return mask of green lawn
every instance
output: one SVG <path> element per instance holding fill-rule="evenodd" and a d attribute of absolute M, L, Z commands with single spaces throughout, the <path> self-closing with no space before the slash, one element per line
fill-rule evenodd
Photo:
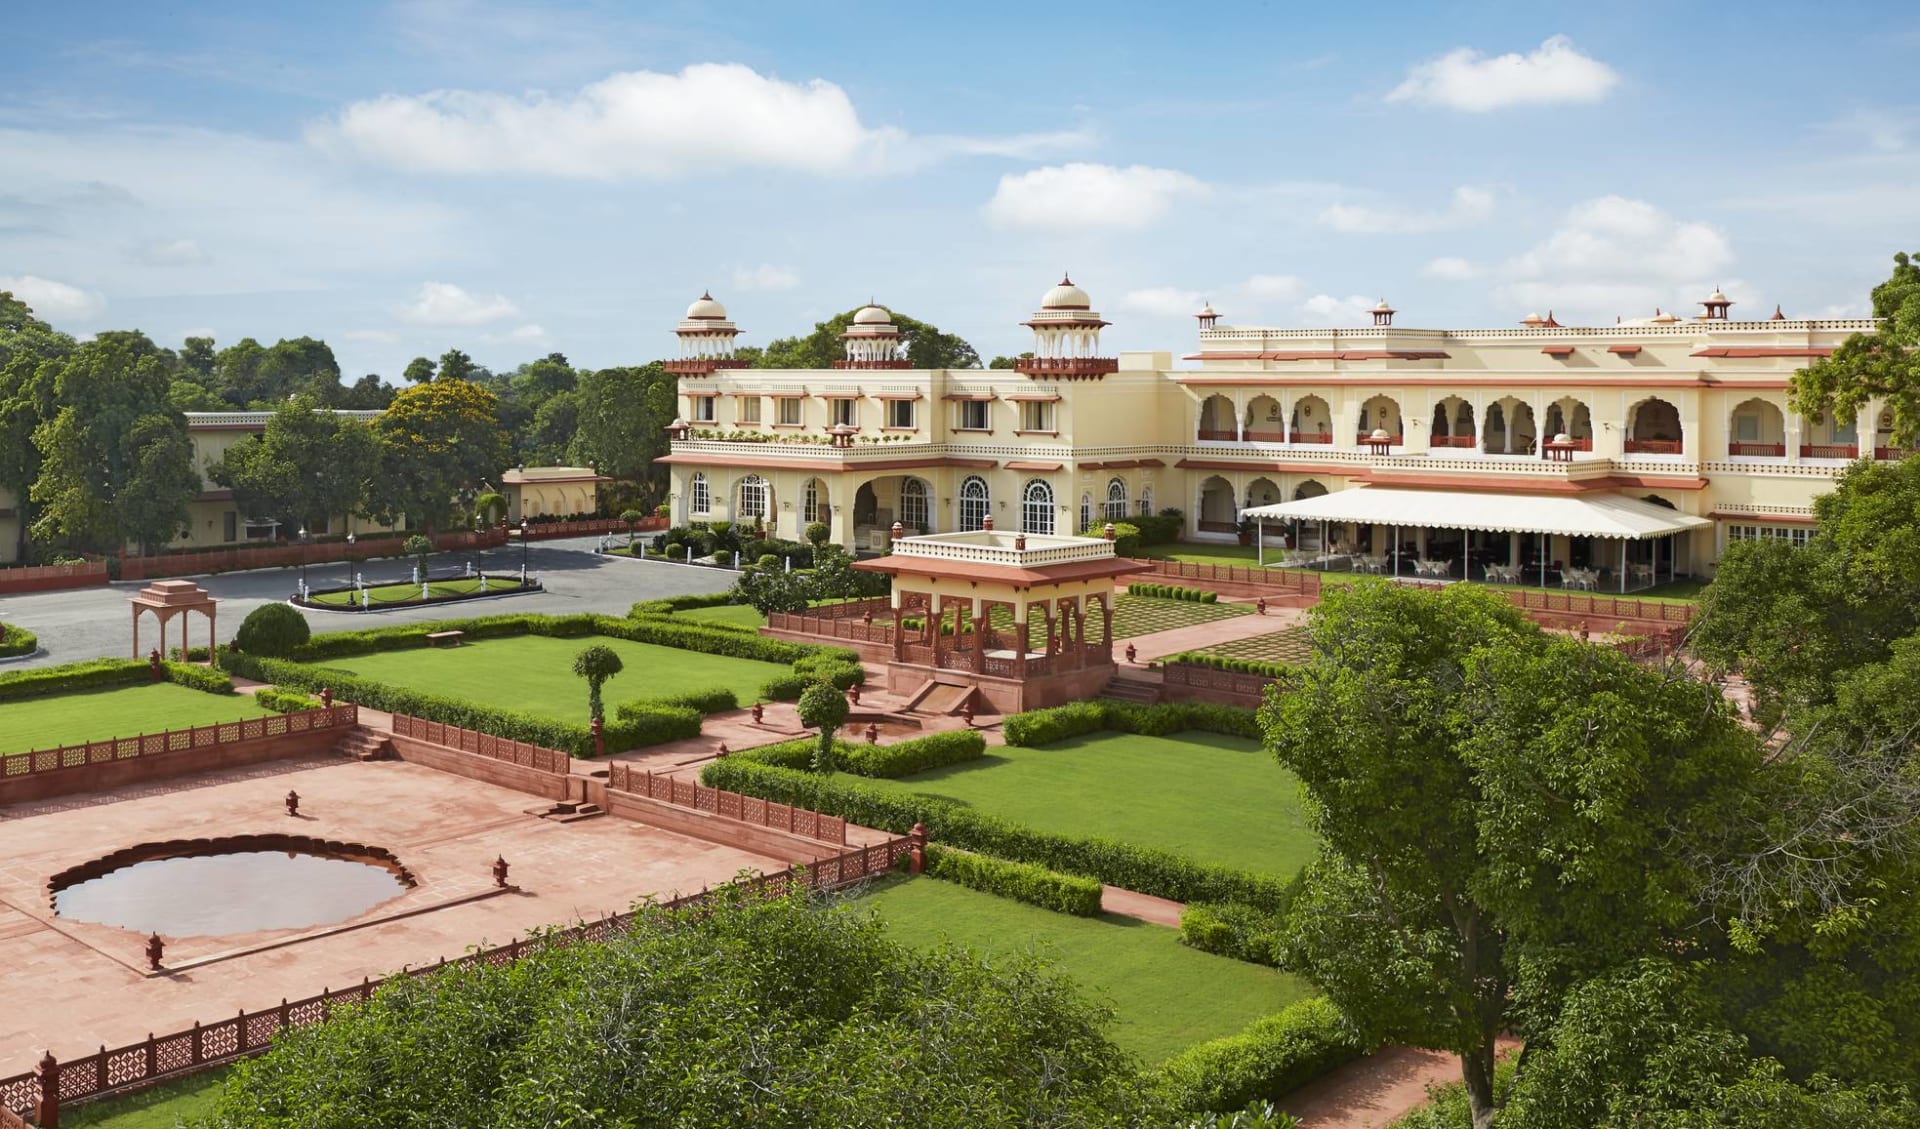
<path fill-rule="evenodd" d="M 953 799 L 1032 828 L 1076 836 L 1098 836 L 1166 850 L 1197 860 L 1281 876 L 1292 876 L 1314 852 L 1317 842 L 1304 820 L 1296 781 L 1252 740 L 1188 731 L 1164 738 L 1106 732 L 1074 738 L 1043 748 L 997 747 L 980 759 L 895 780 L 876 779 L 862 783 Z"/>
<path fill-rule="evenodd" d="M 721 605 L 712 607 L 685 609 L 674 613 L 673 618 L 757 628 L 766 625 L 766 617 L 756 609 L 747 605 Z"/>
<path fill-rule="evenodd" d="M 419 603 L 420 585 L 411 583 L 369 587 L 366 591 L 369 604 L 375 607 Z M 456 579 L 430 581 L 429 590 L 431 595 L 440 597 L 478 593 L 480 589 L 480 581 L 477 577 L 472 579 Z M 356 603 L 359 598 L 358 594 L 344 591 L 313 595 L 311 602 L 317 605 L 343 608 L 350 606 L 349 597 Z M 490 577 L 488 581 L 489 593 L 504 593 L 522 590 L 517 578 Z"/>
<path fill-rule="evenodd" d="M 896 939 L 912 946 L 934 946 L 946 940 L 988 957 L 1034 951 L 1051 960 L 1093 998 L 1115 1009 L 1116 1019 L 1108 1033 L 1122 1048 L 1155 1064 L 1196 1042 L 1236 1033 L 1253 1021 L 1314 993 L 1308 984 L 1278 971 L 1193 950 L 1179 944 L 1176 930 L 1111 915 L 1088 919 L 1060 914 L 928 878 L 883 883 L 853 903 L 876 910 Z"/>
<path fill-rule="evenodd" d="M 270 711 L 260 708 L 251 694 L 217 695 L 169 683 L 161 683 L 11 701 L 0 707 L 0 753 L 17 753 L 111 738 L 159 732 L 245 718 L 266 716 Z"/>
<path fill-rule="evenodd" d="M 1253 614 L 1255 609 L 1249 604 L 1209 603 L 1172 599 L 1144 597 L 1122 594 L 1116 598 L 1114 613 L 1114 638 L 1122 639 L 1190 626 L 1211 621 Z M 1089 628 L 1089 635 L 1097 635 L 1099 628 L 1096 623 Z"/>
<path fill-rule="evenodd" d="M 126 1096 L 77 1105 L 63 1105 L 60 1112 L 61 1129 L 174 1129 L 178 1124 L 189 1123 L 212 1113 L 228 1072 L 228 1068 L 218 1068 Z"/>
<path fill-rule="evenodd" d="M 413 649 L 326 660 L 320 664 L 391 684 L 467 699 L 495 707 L 527 711 L 558 720 L 585 722 L 587 709 L 586 683 L 572 672 L 572 660 L 583 648 L 597 643 L 613 649 L 623 661 L 624 669 L 607 683 L 604 692 L 608 710 L 625 701 L 721 687 L 732 688 L 743 706 L 751 703 L 768 679 L 792 673 L 787 665 L 720 656 L 606 637 L 559 638 L 528 635 L 439 648 Z"/>
<path fill-rule="evenodd" d="M 1224 657 L 1296 665 L 1304 663 L 1310 656 L 1311 644 L 1305 627 L 1297 626 L 1277 632 L 1218 643 L 1204 648 L 1199 653 Z"/>

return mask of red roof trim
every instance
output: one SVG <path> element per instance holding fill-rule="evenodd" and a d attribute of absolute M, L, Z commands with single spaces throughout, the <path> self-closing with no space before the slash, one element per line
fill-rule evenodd
<path fill-rule="evenodd" d="M 1617 355 L 1630 357 L 1638 355 L 1644 347 L 1636 344 L 1616 344 L 1608 347 L 1607 352 Z"/>
<path fill-rule="evenodd" d="M 855 569 L 898 575 L 928 576 L 944 579 L 998 582 L 1026 587 L 1120 576 L 1149 571 L 1152 567 L 1150 563 L 1117 557 L 1024 568 L 1020 567 L 907 556 L 898 554 L 855 562 Z"/>
<path fill-rule="evenodd" d="M 1694 351 L 1690 356 L 1695 357 L 1738 359 L 1777 358 L 1823 358 L 1833 355 L 1834 349 L 1830 347 L 1725 346 L 1711 346 Z"/>
<path fill-rule="evenodd" d="M 1541 353 L 1556 357 L 1566 357 L 1572 355 L 1575 351 L 1575 347 L 1571 345 L 1550 345 L 1542 348 Z"/>
<path fill-rule="evenodd" d="M 1314 351 L 1256 352 L 1206 352 L 1184 356 L 1185 360 L 1217 360 L 1226 359 L 1284 361 L 1323 360 L 1347 361 L 1392 359 L 1409 360 L 1450 359 L 1450 354 L 1444 351 L 1426 350 L 1320 350 Z"/>
<path fill-rule="evenodd" d="M 1003 465 L 1005 469 L 1014 471 L 1031 472 L 1053 472 L 1062 469 L 1064 464 L 1057 462 L 1051 462 L 1016 460 L 1010 460 Z"/>
<path fill-rule="evenodd" d="M 1062 398 L 1058 393 L 1023 393 L 1017 392 L 1006 394 L 1003 398 L 1008 401 L 1019 402 L 1059 402 Z"/>

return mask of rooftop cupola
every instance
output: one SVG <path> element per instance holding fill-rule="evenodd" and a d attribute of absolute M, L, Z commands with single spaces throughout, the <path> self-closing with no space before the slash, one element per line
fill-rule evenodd
<path fill-rule="evenodd" d="M 1714 291 L 1700 303 L 1704 308 L 1704 312 L 1698 319 L 1704 321 L 1729 321 L 1728 311 L 1733 302 L 1717 286 Z"/>
<path fill-rule="evenodd" d="M 1385 327 L 1391 326 L 1393 317 L 1397 311 L 1388 304 L 1383 297 L 1371 311 L 1374 326 Z"/>
<path fill-rule="evenodd" d="M 729 319 L 725 307 L 707 292 L 689 306 L 675 331 L 680 343 L 680 357 L 663 363 L 666 371 L 682 376 L 705 376 L 719 369 L 747 367 L 747 361 L 734 358 L 734 340 L 740 332 Z"/>
<path fill-rule="evenodd" d="M 1016 370 L 1031 377 L 1045 376 L 1072 379 L 1098 379 L 1119 369 L 1117 359 L 1100 356 L 1100 330 L 1109 324 L 1093 311 L 1088 294 L 1063 275 L 1062 281 L 1047 291 L 1042 300 L 1040 309 L 1024 324 L 1032 330 L 1034 337 L 1033 356 L 1016 360 Z"/>
<path fill-rule="evenodd" d="M 1200 311 L 1195 315 L 1199 328 L 1204 331 L 1215 328 L 1219 316 L 1214 310 L 1209 303 L 1205 303 Z"/>
<path fill-rule="evenodd" d="M 835 369 L 907 369 L 911 364 L 904 356 L 904 343 L 899 329 L 892 321 L 890 312 L 870 300 L 869 304 L 856 311 L 849 327 L 840 334 L 845 352 L 844 359 L 834 362 Z"/>

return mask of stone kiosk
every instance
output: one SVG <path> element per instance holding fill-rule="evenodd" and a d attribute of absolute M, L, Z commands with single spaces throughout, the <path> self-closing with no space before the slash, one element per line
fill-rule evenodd
<path fill-rule="evenodd" d="M 969 687 L 999 711 L 1011 713 L 1095 696 L 1116 673 L 1112 653 L 1112 605 L 1116 578 L 1150 570 L 1150 565 L 1116 556 L 1111 540 L 994 531 L 989 518 L 985 529 L 896 539 L 889 556 L 857 562 L 853 567 L 892 576 L 892 657 L 888 665 L 888 687 L 899 696 L 917 699 L 938 686 Z"/>

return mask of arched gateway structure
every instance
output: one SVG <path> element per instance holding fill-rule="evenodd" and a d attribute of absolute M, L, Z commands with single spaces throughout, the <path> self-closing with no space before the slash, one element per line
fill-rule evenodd
<path fill-rule="evenodd" d="M 1001 712 L 1014 712 L 1086 698 L 1098 692 L 1115 673 L 1112 651 L 1112 605 L 1116 578 L 1149 570 L 1152 566 L 1115 555 L 1113 543 L 1106 539 L 995 531 L 990 526 L 979 530 L 897 539 L 889 556 L 857 562 L 853 567 L 892 576 L 893 653 L 888 668 L 888 687 L 904 698 L 917 698 L 936 685 L 969 686 Z"/>

